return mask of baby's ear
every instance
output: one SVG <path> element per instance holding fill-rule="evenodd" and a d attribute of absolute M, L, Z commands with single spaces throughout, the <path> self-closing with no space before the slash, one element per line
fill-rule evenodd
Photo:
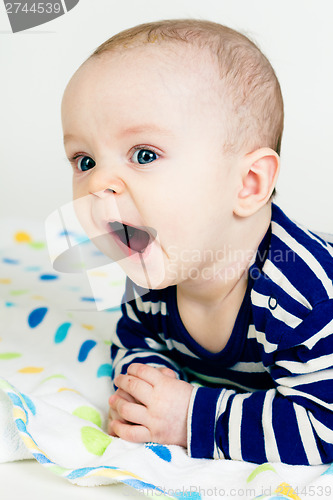
<path fill-rule="evenodd" d="M 280 160 L 278 154 L 270 148 L 261 148 L 245 155 L 241 163 L 240 176 L 240 185 L 234 209 L 234 214 L 242 217 L 246 217 L 252 215 L 258 211 L 261 207 L 265 205 L 270 198 L 275 186 L 278 177 L 280 166 Z"/>

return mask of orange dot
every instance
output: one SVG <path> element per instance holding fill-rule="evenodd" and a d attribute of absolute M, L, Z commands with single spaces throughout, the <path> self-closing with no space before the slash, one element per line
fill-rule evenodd
<path fill-rule="evenodd" d="M 88 330 L 93 330 L 94 328 L 94 326 L 92 325 L 86 324 L 82 324 L 82 327 Z"/>
<path fill-rule="evenodd" d="M 18 243 L 28 243 L 32 241 L 32 240 L 31 236 L 27 233 L 23 231 L 19 231 L 21 232 L 17 232 L 14 236 L 15 241 Z"/>
<path fill-rule="evenodd" d="M 17 371 L 20 373 L 31 373 L 29 374 L 39 373 L 45 370 L 41 367 L 34 367 L 30 366 L 23 368 Z"/>
<path fill-rule="evenodd" d="M 0 284 L 10 284 L 11 282 L 12 281 L 8 278 L 3 278 L 1 279 L 0 277 Z"/>

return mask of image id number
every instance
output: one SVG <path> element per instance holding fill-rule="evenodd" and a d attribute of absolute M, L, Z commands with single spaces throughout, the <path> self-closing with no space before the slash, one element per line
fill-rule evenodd
<path fill-rule="evenodd" d="M 29 5 L 23 2 L 14 2 L 12 3 L 6 3 L 5 6 L 7 13 L 10 14 L 21 12 L 41 14 L 46 13 L 50 14 L 51 13 L 59 14 L 61 10 L 61 3 L 55 3 L 53 4 L 49 2 L 37 2 Z"/>

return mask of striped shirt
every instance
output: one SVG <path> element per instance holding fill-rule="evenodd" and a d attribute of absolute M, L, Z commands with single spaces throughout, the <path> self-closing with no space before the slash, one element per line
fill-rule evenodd
<path fill-rule="evenodd" d="M 168 367 L 176 371 L 180 379 L 190 382 L 194 386 L 188 412 L 188 455 L 197 458 L 223 458 L 261 463 L 268 462 L 281 462 L 296 465 L 314 465 L 333 462 L 333 247 L 316 234 L 290 220 L 277 205 L 272 204 L 271 224 L 258 249 L 255 261 L 249 269 L 247 289 L 228 343 L 221 352 L 213 353 L 202 347 L 190 336 L 181 320 L 177 306 L 176 285 L 160 290 L 151 290 L 139 297 L 137 285 L 127 279 L 122 314 L 112 338 L 111 355 L 113 362 L 113 378 L 119 373 L 126 373 L 127 367 L 134 362 Z"/>

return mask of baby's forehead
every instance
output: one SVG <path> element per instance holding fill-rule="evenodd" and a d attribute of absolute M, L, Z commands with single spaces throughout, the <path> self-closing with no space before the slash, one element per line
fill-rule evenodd
<path fill-rule="evenodd" d="M 154 73 L 158 72 L 164 79 L 168 78 L 169 86 L 173 79 L 176 86 L 181 78 L 191 82 L 192 86 L 203 85 L 213 85 L 219 80 L 218 69 L 218 64 L 216 58 L 206 47 L 198 47 L 189 43 L 171 40 L 166 42 L 144 42 L 131 46 L 120 45 L 98 56 L 94 56 L 90 58 L 82 65 L 81 69 L 93 66 L 96 73 L 102 74 L 109 70 L 113 72 L 120 71 L 124 74 L 140 76 L 147 79 L 151 78 Z"/>

